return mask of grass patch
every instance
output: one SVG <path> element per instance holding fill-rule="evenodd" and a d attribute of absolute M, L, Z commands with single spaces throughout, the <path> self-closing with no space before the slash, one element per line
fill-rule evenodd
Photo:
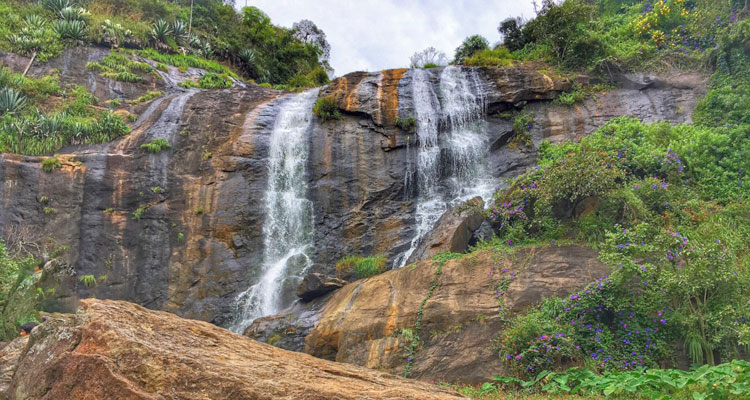
<path fill-rule="evenodd" d="M 387 270 L 387 259 L 383 256 L 362 257 L 358 256 L 349 256 L 339 261 L 335 266 L 338 276 L 343 277 L 353 273 L 357 279 L 362 279 L 380 274 Z"/>
<path fill-rule="evenodd" d="M 163 138 L 157 138 L 150 142 L 141 145 L 140 148 L 145 150 L 151 153 L 158 154 L 167 149 L 171 148 L 171 146 L 167 140 Z"/>

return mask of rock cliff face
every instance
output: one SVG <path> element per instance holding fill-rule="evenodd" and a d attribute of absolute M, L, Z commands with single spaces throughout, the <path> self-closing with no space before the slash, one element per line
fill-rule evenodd
<path fill-rule="evenodd" d="M 34 329 L 29 337 L 17 339 L 0 350 L 0 399 L 156 399 L 169 398 L 192 399 L 287 399 L 302 400 L 325 399 L 457 399 L 462 397 L 447 389 L 355 366 L 336 363 L 280 349 L 239 336 L 205 322 L 185 320 L 168 313 L 152 311 L 130 303 L 89 299 L 83 301 L 77 314 L 52 314 L 47 316 L 47 321 Z"/>
<path fill-rule="evenodd" d="M 608 275 L 608 268 L 597 260 L 596 250 L 578 246 L 560 247 L 520 248 L 507 254 L 490 251 L 481 251 L 446 263 L 441 267 L 439 261 L 426 261 L 349 284 L 333 294 L 323 307 L 317 306 L 301 318 L 302 326 L 309 325 L 311 320 L 317 320 L 311 329 L 288 331 L 289 327 L 299 325 L 293 314 L 265 319 L 255 324 L 279 335 L 277 345 L 299 350 L 300 337 L 305 339 L 304 352 L 318 357 L 401 374 L 406 364 L 412 335 L 418 334 L 422 342 L 415 353 L 410 376 L 421 380 L 483 382 L 506 371 L 491 343 L 504 326 L 499 311 L 501 306 L 506 315 L 522 312 L 546 297 L 565 296 L 593 281 Z M 415 324 L 423 301 L 423 314 L 419 331 L 415 333 Z M 497 286 L 508 279 L 511 283 L 502 295 Z M 432 296 L 428 295 L 433 279 L 437 284 Z"/>
<path fill-rule="evenodd" d="M 183 316 L 224 324 L 230 320 L 237 294 L 257 281 L 263 252 L 262 228 L 265 216 L 260 203 L 266 187 L 269 138 L 278 110 L 290 95 L 254 86 L 212 91 L 184 90 L 174 85 L 180 77 L 176 70 L 140 85 L 112 82 L 85 69 L 85 62 L 99 60 L 108 53 L 99 49 L 72 49 L 48 65 L 34 67 L 33 74 L 59 68 L 62 82 L 84 85 L 102 100 L 114 98 L 132 99 L 154 89 L 167 92 L 163 97 L 127 110 L 140 115 L 131 134 L 107 145 L 63 149 L 63 168 L 48 174 L 40 169 L 40 158 L 3 154 L 0 158 L 0 203 L 0 231 L 5 235 L 64 250 L 61 258 L 66 274 L 57 274 L 46 283 L 58 290 L 48 306 L 71 311 L 77 298 L 90 297 L 130 300 L 151 308 L 166 310 Z M 415 187 L 406 185 L 406 173 L 415 156 L 416 134 L 397 128 L 395 121 L 415 114 L 412 93 L 414 70 L 391 70 L 371 73 L 352 73 L 336 80 L 321 90 L 321 96 L 333 96 L 345 115 L 340 121 L 313 122 L 309 139 L 309 199 L 313 200 L 315 247 L 313 272 L 331 273 L 334 262 L 347 255 L 383 254 L 391 258 L 405 251 L 415 233 Z M 504 146 L 512 133 L 512 122 L 502 118 L 502 111 L 525 107 L 537 114 L 530 134 L 537 145 L 542 139 L 571 140 L 588 133 L 615 115 L 628 115 L 647 120 L 687 121 L 704 84 L 697 76 L 650 79 L 630 78 L 635 84 L 611 91 L 572 108 L 548 102 L 571 83 L 546 73 L 541 65 L 532 64 L 514 68 L 476 70 L 487 115 L 485 124 L 489 137 L 487 161 L 492 178 L 511 177 L 534 162 L 535 149 Z M 144 152 L 139 146 L 156 138 L 167 138 L 172 148 L 157 155 Z M 0 59 L 12 68 L 25 65 L 25 59 L 5 54 Z M 87 274 L 107 278 L 88 288 L 77 278 Z M 427 71 L 435 89 L 441 69 Z M 55 208 L 55 213 L 45 213 L 44 208 Z M 42 195 L 50 201 L 41 205 Z"/>

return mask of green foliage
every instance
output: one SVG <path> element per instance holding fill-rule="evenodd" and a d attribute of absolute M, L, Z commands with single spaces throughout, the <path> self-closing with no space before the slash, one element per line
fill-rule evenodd
<path fill-rule="evenodd" d="M 322 97 L 317 100 L 313 108 L 313 114 L 323 121 L 327 121 L 331 120 L 340 119 L 342 116 L 339 110 L 338 105 L 336 101 L 333 97 L 330 96 L 326 97 Z"/>
<path fill-rule="evenodd" d="M 583 102 L 586 98 L 586 94 L 580 86 L 575 85 L 572 90 L 562 93 L 553 101 L 556 103 L 571 106 L 577 103 Z"/>
<path fill-rule="evenodd" d="M 427 63 L 425 64 L 421 67 L 427 69 L 432 68 L 439 68 L 442 66 L 434 63 Z"/>
<path fill-rule="evenodd" d="M 185 238 L 185 237 L 184 233 L 180 232 L 179 232 L 177 236 L 177 240 L 181 242 L 184 242 Z"/>
<path fill-rule="evenodd" d="M 37 286 L 38 277 L 34 273 L 34 267 L 38 264 L 32 256 L 11 256 L 4 243 L 0 240 L 0 340 L 7 341 L 16 337 L 20 331 L 19 326 L 27 322 L 40 320 L 39 312 L 44 294 Z"/>
<path fill-rule="evenodd" d="M 54 171 L 55 170 L 62 168 L 62 164 L 61 163 L 58 159 L 57 157 L 49 157 L 51 158 L 46 158 L 42 160 L 41 164 L 42 168 L 42 170 L 48 173 L 50 173 Z"/>
<path fill-rule="evenodd" d="M 413 131 L 416 128 L 417 122 L 415 118 L 411 116 L 408 117 L 403 119 L 397 117 L 395 124 L 400 129 L 407 132 Z"/>
<path fill-rule="evenodd" d="M 599 375 L 587 368 L 572 368 L 564 372 L 558 373 L 543 371 L 529 381 L 508 377 L 495 377 L 495 385 L 487 391 L 500 387 L 530 392 L 539 391 L 549 394 L 558 394 L 565 393 L 583 395 L 601 395 L 609 397 L 630 396 L 627 398 L 646 399 L 665 398 L 716 399 L 740 399 L 750 397 L 750 386 L 746 385 L 750 377 L 750 362 L 736 360 L 729 363 L 713 366 L 705 365 L 697 369 L 689 371 L 670 369 L 648 369 L 640 367 L 632 371 L 613 371 Z"/>
<path fill-rule="evenodd" d="M 225 74 L 238 79 L 238 75 L 225 66 L 216 61 L 205 59 L 191 55 L 165 54 L 160 53 L 152 49 L 136 50 L 132 53 L 141 57 L 153 60 L 159 63 L 185 69 L 190 68 L 199 68 L 217 74 Z"/>
<path fill-rule="evenodd" d="M 512 139 L 511 144 L 515 145 L 522 144 L 530 148 L 533 144 L 530 133 L 534 120 L 534 114 L 527 112 L 522 112 L 515 117 L 513 121 L 513 128 L 514 136 Z"/>
<path fill-rule="evenodd" d="M 138 98 L 133 100 L 129 100 L 127 104 L 139 104 L 150 101 L 157 98 L 164 96 L 164 92 L 160 91 L 148 91 L 145 95 L 141 96 Z"/>
<path fill-rule="evenodd" d="M 454 62 L 458 64 L 462 64 L 466 58 L 468 58 L 480 51 L 489 49 L 489 44 L 486 38 L 485 38 L 480 35 L 473 35 L 466 38 L 458 48 L 456 49 L 454 57 Z"/>
<path fill-rule="evenodd" d="M 357 279 L 362 279 L 377 275 L 386 271 L 387 267 L 387 259 L 382 255 L 369 257 L 349 256 L 339 261 L 335 266 L 338 276 L 347 276 L 352 272 Z"/>
<path fill-rule="evenodd" d="M 103 77 L 123 82 L 136 83 L 144 82 L 146 80 L 141 76 L 133 72 L 152 72 L 153 68 L 146 63 L 135 61 L 130 58 L 126 55 L 121 53 L 112 52 L 99 62 L 91 62 L 87 63 L 86 68 L 95 71 L 100 72 Z"/>
<path fill-rule="evenodd" d="M 143 214 L 149 207 L 148 205 L 141 205 L 132 213 L 133 220 L 138 221 L 140 220 Z"/>
<path fill-rule="evenodd" d="M 171 148 L 171 146 L 167 140 L 163 138 L 158 138 L 153 140 L 149 143 L 142 144 L 140 147 L 148 152 L 156 154 L 160 153 L 164 150 Z"/>
<path fill-rule="evenodd" d="M 233 87 L 233 82 L 231 78 L 226 74 L 207 73 L 200 77 L 198 83 L 202 89 L 224 89 Z"/>
<path fill-rule="evenodd" d="M 486 49 L 477 51 L 470 56 L 464 59 L 463 64 L 467 66 L 501 67 L 509 66 L 512 65 L 514 57 L 510 51 L 506 48 L 501 46 L 494 49 Z"/>
<path fill-rule="evenodd" d="M 83 275 L 79 277 L 79 281 L 85 285 L 83 286 L 89 287 L 93 287 L 97 285 L 97 280 L 93 274 L 86 274 L 88 275 Z"/>
<path fill-rule="evenodd" d="M 85 22 L 86 21 L 61 19 L 54 22 L 52 28 L 62 40 L 72 42 L 76 44 L 84 43 L 86 41 L 88 28 Z"/>
<path fill-rule="evenodd" d="M 27 102 L 27 98 L 21 93 L 9 88 L 0 89 L 0 115 L 5 114 L 13 114 L 19 112 L 25 106 Z"/>

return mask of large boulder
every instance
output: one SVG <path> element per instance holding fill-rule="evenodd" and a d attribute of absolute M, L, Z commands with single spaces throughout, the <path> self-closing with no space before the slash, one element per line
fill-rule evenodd
<path fill-rule="evenodd" d="M 5 351 L 0 351 L 0 372 L 15 370 L 9 385 L 0 386 L 0 396 L 9 399 L 162 399 L 166 398 L 220 400 L 229 399 L 455 399 L 462 398 L 451 390 L 355 366 L 335 363 L 280 349 L 248 339 L 207 323 L 183 319 L 169 313 L 152 311 L 130 303 L 89 299 L 82 301 L 78 314 L 50 314 L 44 323 L 34 330 L 26 343 L 22 337 L 8 346 L 21 346 L 23 351 L 12 357 L 4 357 Z"/>
<path fill-rule="evenodd" d="M 608 274 L 609 268 L 597 261 L 597 252 L 589 247 L 571 246 L 521 247 L 512 252 L 479 251 L 443 264 L 441 275 L 437 276 L 440 261 L 426 261 L 349 284 L 335 293 L 322 310 L 317 324 L 306 337 L 305 352 L 319 357 L 402 374 L 407 362 L 408 350 L 418 316 L 422 310 L 421 328 L 418 333 L 421 342 L 414 357 L 410 376 L 423 380 L 481 382 L 507 372 L 493 347 L 493 340 L 505 325 L 499 313 L 501 305 L 505 313 L 519 313 L 546 297 L 567 295 L 591 282 Z M 498 286 L 503 278 L 512 280 L 503 297 L 499 293 Z M 437 285 L 432 295 L 428 296 L 432 282 L 437 278 Z"/>

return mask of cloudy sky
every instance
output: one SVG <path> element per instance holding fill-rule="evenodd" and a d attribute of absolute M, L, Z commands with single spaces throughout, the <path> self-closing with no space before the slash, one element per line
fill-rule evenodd
<path fill-rule="evenodd" d="M 331 47 L 331 64 L 337 76 L 357 70 L 373 71 L 383 69 L 409 66 L 409 58 L 414 52 L 433 46 L 445 52 L 451 59 L 455 49 L 465 37 L 475 34 L 483 34 L 492 44 L 500 39 L 496 29 L 500 21 L 510 16 L 522 16 L 526 18 L 533 16 L 532 0 L 248 0 L 246 4 L 256 6 L 268 14 L 274 24 L 288 27 L 302 19 L 310 19 L 325 32 Z M 245 6 L 247 0 L 236 0 L 237 8 Z"/>

